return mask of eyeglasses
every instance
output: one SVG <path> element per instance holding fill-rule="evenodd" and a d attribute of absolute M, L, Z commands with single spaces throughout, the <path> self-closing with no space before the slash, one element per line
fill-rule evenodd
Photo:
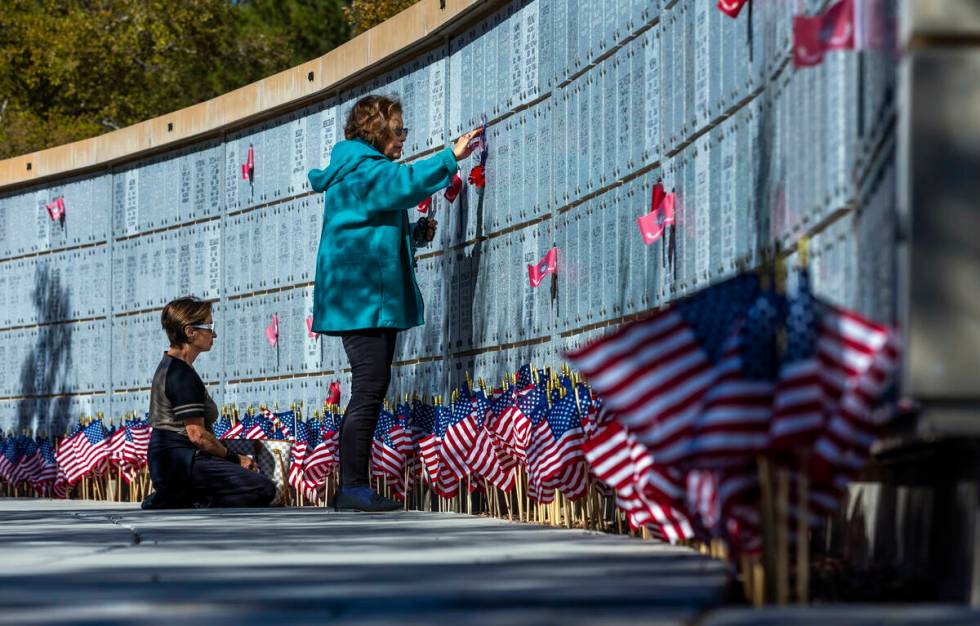
<path fill-rule="evenodd" d="M 214 334 L 215 324 L 213 321 L 212 323 L 192 324 L 188 326 L 198 329 L 207 330 Z"/>
<path fill-rule="evenodd" d="M 402 127 L 398 127 L 394 129 L 395 137 L 407 137 L 410 128 Z"/>

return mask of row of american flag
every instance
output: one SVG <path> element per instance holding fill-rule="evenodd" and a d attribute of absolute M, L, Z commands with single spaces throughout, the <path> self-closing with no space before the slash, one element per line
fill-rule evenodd
<path fill-rule="evenodd" d="M 76 423 L 65 436 L 55 443 L 45 437 L 35 437 L 25 434 L 4 436 L 0 433 L 0 479 L 13 488 L 30 487 L 38 496 L 65 498 L 72 489 L 84 479 L 90 477 L 102 477 L 111 472 L 131 484 L 145 465 L 151 429 L 146 418 L 133 416 L 123 420 L 118 426 L 106 425 L 101 417 Z"/>
<path fill-rule="evenodd" d="M 800 270 L 789 293 L 779 293 L 761 274 L 740 275 L 672 304 L 645 319 L 630 322 L 566 355 L 572 368 L 581 374 L 523 366 L 496 389 L 470 383 L 451 393 L 447 401 L 414 399 L 383 407 L 373 436 L 371 474 L 399 498 L 422 491 L 447 500 L 463 493 L 514 492 L 531 503 L 551 503 L 557 497 L 574 502 L 595 491 L 613 498 L 632 529 L 646 528 L 670 542 L 694 538 L 723 540 L 737 550 L 753 552 L 760 548 L 760 482 L 756 463 L 761 456 L 788 470 L 791 481 L 808 480 L 807 501 L 791 503 L 797 515 L 833 514 L 847 485 L 863 467 L 891 408 L 890 381 L 900 359 L 895 331 L 814 296 L 806 270 Z M 132 417 L 113 429 L 100 419 L 78 425 L 56 445 L 24 435 L 5 437 L 0 458 L 0 478 L 12 485 L 30 484 L 41 495 L 62 497 L 85 476 L 101 476 L 112 470 L 129 483 L 145 464 L 150 428 L 145 418 Z M 291 442 L 286 481 L 308 502 L 320 501 L 339 467 L 340 407 L 332 403 L 305 420 L 300 409 L 279 412 L 263 407 L 240 416 L 226 411 L 213 427 L 220 439 L 286 440 Z"/>

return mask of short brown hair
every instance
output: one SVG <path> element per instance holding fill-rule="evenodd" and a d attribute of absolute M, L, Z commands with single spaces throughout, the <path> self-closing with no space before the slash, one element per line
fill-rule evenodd
<path fill-rule="evenodd" d="M 395 99 L 383 96 L 369 95 L 358 101 L 352 109 L 347 119 L 344 130 L 346 140 L 359 138 L 369 143 L 377 149 L 383 151 L 388 142 L 394 137 L 393 116 L 402 114 L 401 104 Z"/>
<path fill-rule="evenodd" d="M 212 311 L 212 303 L 191 296 L 171 300 L 163 309 L 161 316 L 161 324 L 167 334 L 171 347 L 180 347 L 190 340 L 185 332 L 185 326 L 205 323 L 208 316 Z"/>

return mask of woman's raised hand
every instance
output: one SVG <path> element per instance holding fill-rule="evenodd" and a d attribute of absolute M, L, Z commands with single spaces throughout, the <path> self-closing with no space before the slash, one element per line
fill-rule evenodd
<path fill-rule="evenodd" d="M 460 136 L 455 142 L 453 148 L 454 156 L 458 162 L 466 158 L 475 150 L 478 144 L 472 141 L 481 131 L 483 127 L 479 127 Z"/>

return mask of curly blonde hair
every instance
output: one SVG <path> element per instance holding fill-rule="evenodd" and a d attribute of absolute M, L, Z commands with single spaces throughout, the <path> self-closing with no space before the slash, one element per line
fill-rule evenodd
<path fill-rule="evenodd" d="M 352 109 L 347 119 L 344 131 L 347 140 L 358 138 L 367 142 L 383 153 L 385 147 L 394 136 L 394 116 L 403 114 L 400 102 L 392 98 L 375 95 L 369 95 L 358 101 Z"/>

